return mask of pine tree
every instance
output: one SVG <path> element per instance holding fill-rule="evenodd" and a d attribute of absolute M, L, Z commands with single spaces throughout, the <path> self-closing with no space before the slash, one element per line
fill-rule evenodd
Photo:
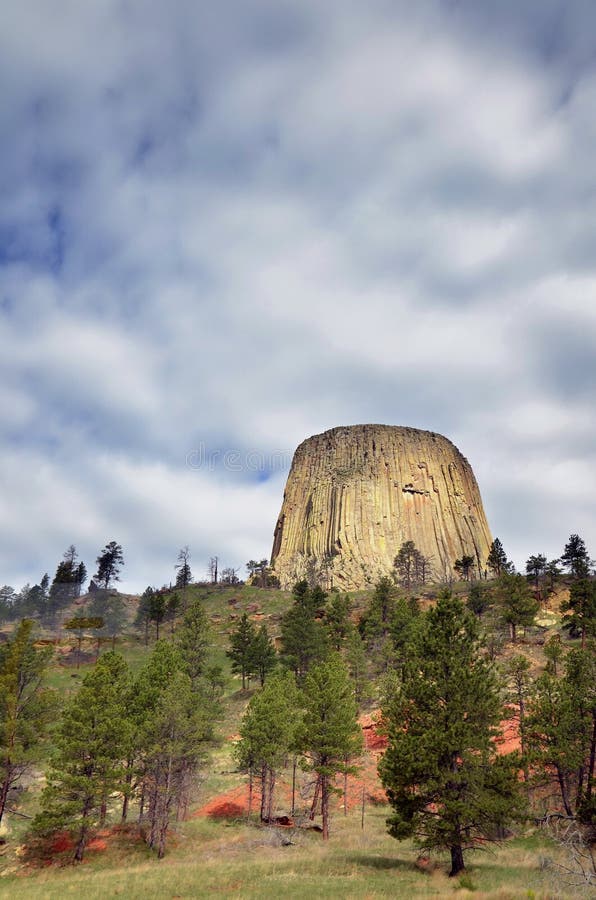
<path fill-rule="evenodd" d="M 518 626 L 532 626 L 540 605 L 533 595 L 526 580 L 522 575 L 504 572 L 498 577 L 497 592 L 502 619 L 509 626 L 512 643 L 516 643 L 517 631 Z"/>
<path fill-rule="evenodd" d="M 573 636 L 581 635 L 582 649 L 586 647 L 586 637 L 596 635 L 596 582 L 591 581 L 587 578 L 583 577 L 571 582 L 569 599 L 561 603 L 561 610 L 564 614 L 563 619 L 564 627 L 569 629 Z"/>
<path fill-rule="evenodd" d="M 496 578 L 505 573 L 510 573 L 513 568 L 512 564 L 508 559 L 500 539 L 496 538 L 492 541 L 486 565 Z"/>
<path fill-rule="evenodd" d="M 326 608 L 324 620 L 331 646 L 337 651 L 340 651 L 345 644 L 348 637 L 353 627 L 350 620 L 351 604 L 349 595 L 342 595 L 338 593 L 334 593 Z"/>
<path fill-rule="evenodd" d="M 100 585 L 107 591 L 114 581 L 120 581 L 119 575 L 120 570 L 124 562 L 122 548 L 118 543 L 112 541 L 107 544 L 96 560 L 98 568 L 95 578 Z"/>
<path fill-rule="evenodd" d="M 230 648 L 226 653 L 232 663 L 232 671 L 237 674 L 241 674 L 242 682 L 242 690 L 246 690 L 247 684 L 250 685 L 250 678 L 254 671 L 254 646 L 256 638 L 256 630 L 254 625 L 250 620 L 246 612 L 244 612 L 236 628 L 230 636 Z"/>
<path fill-rule="evenodd" d="M 526 573 L 529 579 L 533 580 L 536 588 L 538 588 L 540 579 L 546 572 L 547 564 L 547 560 L 546 556 L 542 554 L 530 556 L 526 562 Z"/>
<path fill-rule="evenodd" d="M 145 777 L 148 784 L 148 829 L 145 840 L 149 846 L 156 849 L 159 859 L 165 855 L 167 835 L 172 818 L 186 807 L 192 779 L 204 754 L 204 743 L 210 736 L 210 727 L 205 710 L 199 705 L 189 677 L 184 672 L 176 671 L 158 698 L 155 708 L 148 716 L 144 726 L 142 740 L 147 749 L 145 761 Z"/>
<path fill-rule="evenodd" d="M 305 711 L 299 742 L 312 770 L 316 773 L 320 789 L 323 839 L 329 839 L 329 822 L 330 814 L 329 803 L 335 777 L 339 774 L 355 770 L 351 762 L 362 749 L 362 735 L 357 719 L 357 708 L 352 684 L 345 666 L 339 654 L 331 653 L 327 660 L 313 667 L 305 676 L 303 692 Z"/>
<path fill-rule="evenodd" d="M 212 635 L 209 621 L 201 601 L 197 598 L 189 607 L 185 613 L 182 622 L 178 628 L 175 639 L 175 644 L 180 654 L 183 669 L 189 677 L 192 685 L 196 686 L 198 680 L 204 673 L 207 660 L 209 647 Z"/>
<path fill-rule="evenodd" d="M 74 861 L 81 862 L 91 828 L 105 817 L 107 800 L 111 793 L 124 790 L 125 769 L 123 764 L 130 727 L 126 717 L 125 703 L 130 677 L 126 663 L 119 654 L 110 652 L 101 656 L 93 670 L 86 675 L 79 691 L 65 709 L 57 737 L 58 754 L 53 762 L 42 797 L 42 811 L 33 824 L 40 832 L 51 832 L 64 827 L 76 829 L 77 833 Z"/>
<path fill-rule="evenodd" d="M 127 621 L 126 608 L 124 603 L 118 594 L 100 589 L 93 594 L 93 599 L 89 605 L 88 610 L 90 616 L 103 619 L 103 634 L 111 638 L 112 642 L 112 650 L 114 650 L 116 639 L 121 633 Z"/>
<path fill-rule="evenodd" d="M 584 578 L 588 576 L 590 568 L 591 561 L 588 554 L 584 540 L 577 534 L 571 534 L 562 554 L 560 560 L 574 578 Z"/>
<path fill-rule="evenodd" d="M 164 594 L 159 591 L 153 591 L 148 600 L 149 616 L 149 620 L 154 622 L 156 630 L 156 641 L 160 640 L 159 632 L 160 626 L 164 621 L 166 614 L 166 600 Z"/>
<path fill-rule="evenodd" d="M 179 552 L 175 568 L 177 572 L 176 579 L 176 587 L 185 590 L 192 581 L 192 574 L 190 564 L 190 551 L 188 546 L 184 546 Z"/>
<path fill-rule="evenodd" d="M 126 698 L 126 710 L 132 729 L 126 754 L 125 791 L 122 818 L 126 820 L 129 800 L 136 792 L 139 796 L 139 823 L 144 824 L 147 808 L 146 800 L 150 791 L 150 780 L 147 763 L 147 747 L 143 742 L 146 723 L 155 710 L 160 698 L 174 676 L 182 667 L 182 660 L 178 649 L 169 642 L 160 639 L 155 644 L 151 654 L 139 672 Z"/>
<path fill-rule="evenodd" d="M 6 809 L 9 793 L 39 760 L 40 748 L 57 709 L 56 694 L 43 687 L 43 678 L 52 653 L 51 648 L 36 649 L 32 621 L 22 621 L 8 644 L 0 647 L 0 824 Z"/>
<path fill-rule="evenodd" d="M 149 625 L 151 620 L 152 600 L 154 592 L 152 587 L 148 586 L 140 597 L 134 624 L 135 628 L 143 628 L 144 632 L 144 641 L 146 647 L 148 645 L 149 635 Z"/>
<path fill-rule="evenodd" d="M 269 636 L 265 623 L 263 621 L 255 633 L 252 650 L 252 669 L 254 673 L 258 675 L 261 687 L 263 687 L 268 674 L 274 669 L 277 663 L 277 656 L 274 645 Z"/>
<path fill-rule="evenodd" d="M 543 649 L 545 657 L 547 658 L 547 672 L 557 678 L 558 670 L 558 664 L 563 658 L 565 653 L 560 634 L 553 634 L 545 641 Z"/>
<path fill-rule="evenodd" d="M 388 732 L 388 749 L 379 764 L 379 773 L 394 812 L 390 821 L 390 834 L 400 840 L 412 836 L 425 849 L 446 849 L 451 855 L 451 875 L 458 875 L 464 868 L 464 852 L 492 838 L 518 806 L 516 767 L 505 757 L 497 757 L 493 741 L 501 716 L 501 702 L 495 673 L 481 652 L 478 626 L 474 617 L 457 598 L 439 599 L 435 608 L 420 616 L 412 634 L 402 683 L 394 682 L 384 704 L 383 716 Z"/>
<path fill-rule="evenodd" d="M 294 602 L 281 619 L 281 661 L 294 672 L 298 680 L 302 680 L 311 667 L 324 659 L 327 653 L 327 636 L 320 620 L 315 618 L 320 596 L 309 589 L 307 582 L 300 582 L 294 589 Z"/>
<path fill-rule="evenodd" d="M 544 783 L 554 780 L 559 792 L 564 813 L 568 816 L 577 815 L 582 809 L 590 811 L 589 815 L 595 816 L 596 786 L 594 782 L 596 755 L 596 658 L 590 650 L 571 650 L 566 656 L 564 677 L 558 679 L 546 672 L 536 682 L 529 706 L 527 725 L 528 738 L 538 780 Z"/>
<path fill-rule="evenodd" d="M 251 806 L 253 777 L 257 776 L 261 783 L 261 803 L 260 818 L 262 822 L 270 821 L 272 817 L 276 777 L 288 754 L 295 748 L 297 732 L 301 721 L 300 699 L 292 672 L 283 672 L 270 676 L 262 690 L 251 698 L 240 727 L 240 739 L 236 748 L 236 758 L 241 769 L 249 773 L 249 786 L 250 790 L 249 807 Z"/>

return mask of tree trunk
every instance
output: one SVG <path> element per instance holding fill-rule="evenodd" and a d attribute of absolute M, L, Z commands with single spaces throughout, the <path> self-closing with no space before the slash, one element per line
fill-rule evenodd
<path fill-rule="evenodd" d="M 266 765 L 263 765 L 261 771 L 261 797 L 260 816 L 260 820 L 263 824 L 266 820 L 267 804 L 267 795 L 268 769 Z"/>
<path fill-rule="evenodd" d="M 88 816 L 90 811 L 91 805 L 89 800 L 86 800 L 82 812 L 82 822 L 79 834 L 79 839 L 75 849 L 74 862 L 82 862 L 88 833 Z"/>
<path fill-rule="evenodd" d="M 309 817 L 310 821 L 314 820 L 318 803 L 321 783 L 321 778 L 322 777 L 318 776 L 316 781 L 314 794 L 310 812 Z"/>
<path fill-rule="evenodd" d="M 568 794 L 568 790 L 563 773 L 559 767 L 557 767 L 557 776 L 561 792 L 562 799 L 566 814 L 570 817 L 574 816 L 573 815 L 569 800 Z"/>
<path fill-rule="evenodd" d="M 267 812 L 267 817 L 269 822 L 273 821 L 272 820 L 273 806 L 273 800 L 276 777 L 274 769 L 269 768 L 269 787 L 268 791 Z"/>
<path fill-rule="evenodd" d="M 295 755 L 293 759 L 292 780 L 292 791 L 291 814 L 292 818 L 295 814 L 295 803 L 296 781 L 296 774 L 297 760 Z"/>
<path fill-rule="evenodd" d="M 248 796 L 247 817 L 247 821 L 250 821 L 250 817 L 252 809 L 253 795 L 253 771 L 251 767 L 249 770 L 249 789 Z"/>
<path fill-rule="evenodd" d="M 449 873 L 449 877 L 455 877 L 463 871 L 465 870 L 463 851 L 461 844 L 455 844 L 450 847 L 451 863 L 451 869 Z"/>
<path fill-rule="evenodd" d="M 11 768 L 7 765 L 5 768 L 6 774 L 0 790 L 0 823 L 2 822 L 2 818 L 4 813 L 11 782 Z"/>
<path fill-rule="evenodd" d="M 125 780 L 125 788 L 123 800 L 121 822 L 125 823 L 127 819 L 130 792 L 133 774 L 132 766 L 132 762 L 129 758 L 127 761 L 127 770 Z"/>
<path fill-rule="evenodd" d="M 322 825 L 323 830 L 322 834 L 323 840 L 329 840 L 329 786 L 328 782 L 329 776 L 323 775 L 321 778 L 321 803 Z"/>
<path fill-rule="evenodd" d="M 344 774 L 344 791 L 343 789 L 344 797 L 344 816 L 347 816 L 348 810 L 347 796 L 348 788 L 348 777 L 347 768 Z M 347 767 L 347 758 L 345 761 Z"/>
<path fill-rule="evenodd" d="M 590 750 L 589 765 L 587 777 L 586 798 L 590 802 L 592 795 L 593 785 L 596 762 L 596 710 L 593 710 L 592 714 L 593 718 L 593 724 L 592 735 L 590 745 Z"/>
<path fill-rule="evenodd" d="M 510 634 L 512 642 L 512 643 L 516 643 L 516 625 L 513 623 L 509 623 L 510 625 Z"/>

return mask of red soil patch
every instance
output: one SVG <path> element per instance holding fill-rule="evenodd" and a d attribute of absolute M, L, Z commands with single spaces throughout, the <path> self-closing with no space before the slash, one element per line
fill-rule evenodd
<path fill-rule="evenodd" d="M 89 841 L 86 847 L 87 850 L 96 851 L 104 851 L 107 849 L 108 845 L 105 839 L 98 837 L 96 837 Z"/>
<path fill-rule="evenodd" d="M 376 711 L 371 714 L 364 714 L 358 719 L 362 730 L 365 748 L 372 751 L 383 751 L 387 748 L 388 742 L 386 735 L 382 733 L 382 728 L 380 720 L 380 712 Z"/>
<path fill-rule="evenodd" d="M 53 836 L 50 846 L 50 853 L 55 854 L 62 853 L 74 849 L 74 843 L 69 833 L 67 832 L 60 832 Z"/>
<path fill-rule="evenodd" d="M 214 819 L 232 819 L 239 818 L 247 814 L 248 807 L 248 785 L 242 785 L 215 797 L 196 811 L 195 816 L 205 816 Z M 257 809 L 260 802 L 260 793 L 255 789 L 253 792 L 253 809 Z"/>
<path fill-rule="evenodd" d="M 498 755 L 505 755 L 520 750 L 521 746 L 519 730 L 519 714 L 517 706 L 509 706 L 506 710 L 510 713 L 510 717 L 501 721 L 501 732 L 495 739 Z"/>

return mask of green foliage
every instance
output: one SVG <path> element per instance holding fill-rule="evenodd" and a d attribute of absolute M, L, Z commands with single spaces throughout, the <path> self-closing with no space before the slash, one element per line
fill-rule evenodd
<path fill-rule="evenodd" d="M 167 608 L 167 603 L 165 595 L 160 591 L 152 591 L 148 598 L 148 619 L 155 624 L 156 634 L 156 642 L 160 639 L 159 629 L 166 616 Z"/>
<path fill-rule="evenodd" d="M 563 618 L 564 627 L 568 629 L 573 637 L 581 636 L 583 648 L 587 637 L 596 635 L 596 582 L 583 577 L 574 580 L 570 587 L 570 593 L 569 600 L 562 603 L 560 611 L 564 613 Z"/>
<path fill-rule="evenodd" d="M 151 614 L 154 591 L 152 587 L 148 586 L 139 599 L 136 616 L 135 615 L 134 626 L 137 628 L 143 628 L 144 632 L 145 644 L 147 647 L 149 638 L 149 626 L 151 619 Z"/>
<path fill-rule="evenodd" d="M 176 579 L 176 587 L 184 590 L 192 581 L 192 574 L 190 566 L 190 551 L 188 546 L 184 546 L 179 552 L 175 568 L 177 572 Z"/>
<path fill-rule="evenodd" d="M 112 638 L 113 645 L 111 649 L 114 649 L 115 640 L 117 636 L 121 634 L 127 622 L 126 610 L 124 602 L 120 596 L 116 593 L 100 589 L 94 593 L 88 611 L 91 617 L 101 618 L 103 621 L 103 630 L 106 635 Z"/>
<path fill-rule="evenodd" d="M 398 839 L 414 836 L 417 842 L 426 849 L 448 849 L 452 854 L 452 875 L 462 871 L 464 851 L 495 835 L 519 806 L 515 763 L 505 757 L 497 757 L 492 739 L 497 730 L 501 715 L 501 701 L 496 673 L 483 655 L 476 620 L 458 599 L 439 599 L 435 608 L 420 616 L 412 632 L 402 684 L 394 681 L 384 704 L 383 717 L 388 729 L 389 746 L 379 765 L 379 773 L 394 811 L 389 823 L 391 834 Z"/>
<path fill-rule="evenodd" d="M 571 650 L 566 656 L 564 677 L 558 679 L 549 673 L 543 674 L 535 684 L 530 702 L 527 726 L 532 760 L 536 768 L 536 778 L 539 783 L 554 781 L 559 791 L 563 810 L 568 817 L 577 814 L 584 805 L 590 806 L 594 801 L 594 736 L 596 732 L 596 658 L 591 650 Z"/>
<path fill-rule="evenodd" d="M 513 572 L 513 565 L 508 559 L 502 544 L 499 538 L 495 538 L 492 543 L 489 552 L 486 563 L 488 568 L 496 578 L 504 574 Z"/>
<path fill-rule="evenodd" d="M 177 670 L 160 693 L 154 708 L 147 716 L 142 732 L 142 744 L 146 749 L 144 771 L 148 804 L 146 841 L 149 847 L 157 849 L 158 859 L 164 856 L 168 831 L 172 818 L 181 814 L 187 805 L 191 779 L 204 755 L 204 744 L 211 736 L 210 719 L 206 707 L 197 702 L 197 695 L 187 674 Z"/>
<path fill-rule="evenodd" d="M 206 615 L 203 604 L 200 599 L 195 599 L 184 614 L 182 622 L 176 633 L 175 644 L 179 651 L 182 661 L 182 667 L 191 680 L 191 684 L 196 685 L 199 679 L 204 673 L 210 642 L 212 637 L 210 624 Z"/>
<path fill-rule="evenodd" d="M 541 554 L 530 556 L 526 562 L 526 573 L 529 579 L 533 580 L 536 587 L 538 587 L 540 579 L 546 572 L 547 564 L 547 560 L 546 555 Z"/>
<path fill-rule="evenodd" d="M 478 581 L 471 584 L 467 600 L 467 605 L 471 612 L 480 617 L 488 610 L 492 602 L 490 594 L 485 585 Z"/>
<path fill-rule="evenodd" d="M 460 559 L 456 559 L 454 563 L 454 569 L 463 580 L 469 581 L 474 568 L 475 558 L 472 556 L 464 554 Z"/>
<path fill-rule="evenodd" d="M 252 665 L 253 671 L 259 678 L 261 686 L 263 686 L 268 674 L 277 666 L 277 655 L 272 641 L 269 636 L 265 622 L 262 622 L 256 632 L 253 643 L 252 652 Z"/>
<path fill-rule="evenodd" d="M 334 592 L 326 607 L 325 612 L 324 620 L 331 646 L 337 651 L 340 651 L 345 644 L 353 628 L 350 618 L 351 606 L 349 595 L 343 595 Z"/>
<path fill-rule="evenodd" d="M 253 696 L 244 715 L 240 729 L 240 738 L 235 751 L 236 759 L 240 768 L 250 773 L 251 779 L 256 772 L 261 782 L 261 821 L 269 820 L 272 816 L 274 789 L 277 770 L 282 766 L 287 755 L 295 748 L 301 720 L 300 698 L 293 674 L 287 671 L 272 675 L 267 681 L 262 690 Z"/>
<path fill-rule="evenodd" d="M 123 790 L 125 773 L 122 761 L 125 755 L 130 727 L 126 714 L 125 699 L 128 693 L 130 676 L 126 663 L 119 654 L 110 652 L 101 656 L 93 670 L 86 675 L 79 691 L 65 709 L 56 740 L 58 752 L 47 778 L 47 785 L 42 796 L 42 811 L 34 822 L 34 828 L 42 832 L 53 831 L 60 827 L 76 828 L 78 833 L 74 859 L 81 862 L 91 828 L 105 817 L 107 799 L 113 792 Z"/>
<path fill-rule="evenodd" d="M 355 770 L 350 762 L 362 749 L 362 735 L 357 719 L 357 708 L 352 685 L 345 665 L 338 653 L 331 653 L 325 661 L 312 667 L 305 677 L 303 691 L 305 714 L 299 737 L 299 744 L 309 763 L 310 768 L 317 774 L 321 792 L 321 808 L 323 823 L 323 838 L 327 839 L 329 835 L 329 799 L 334 779 L 337 774 Z"/>
<path fill-rule="evenodd" d="M 105 545 L 104 549 L 98 556 L 96 560 L 97 566 L 97 571 L 95 578 L 99 584 L 107 591 L 113 582 L 119 580 L 120 569 L 124 563 L 122 548 L 118 543 L 112 541 Z"/>
<path fill-rule="evenodd" d="M 245 611 L 241 617 L 236 628 L 230 636 L 230 648 L 225 654 L 230 658 L 233 672 L 241 675 L 242 681 L 242 689 L 245 690 L 253 672 L 254 654 L 254 645 L 256 637 L 256 629 Z"/>
<path fill-rule="evenodd" d="M 298 582 L 294 589 L 294 602 L 282 617 L 281 626 L 282 645 L 281 650 L 281 658 L 284 665 L 293 670 L 298 680 L 302 680 L 311 667 L 324 659 L 328 652 L 327 634 L 321 621 L 315 617 L 326 596 L 319 588 L 310 589 L 306 581 Z"/>
<path fill-rule="evenodd" d="M 10 643 L 0 647 L 0 823 L 6 810 L 10 792 L 21 780 L 35 763 L 39 762 L 42 744 L 57 708 L 57 699 L 55 693 L 43 687 L 43 680 L 52 652 L 50 648 L 36 649 L 32 621 L 21 621 Z"/>
<path fill-rule="evenodd" d="M 545 642 L 543 650 L 544 654 L 547 659 L 547 671 L 556 677 L 558 673 L 558 664 L 563 659 L 565 652 L 560 634 L 557 633 L 550 636 Z"/>
<path fill-rule="evenodd" d="M 584 540 L 577 534 L 571 534 L 562 554 L 560 560 L 573 578 L 584 578 L 588 576 L 590 568 L 591 561 L 588 554 Z"/>
<path fill-rule="evenodd" d="M 414 542 L 410 540 L 404 543 L 395 557 L 393 563 L 395 578 L 404 589 L 408 591 L 418 585 L 426 583 L 431 574 L 430 560 L 421 553 L 416 547 Z"/>
<path fill-rule="evenodd" d="M 520 626 L 526 627 L 532 625 L 539 608 L 539 604 L 529 587 L 527 581 L 522 575 L 503 572 L 498 579 L 496 591 L 502 619 L 509 626 L 512 643 L 516 641 L 517 629 Z"/>
<path fill-rule="evenodd" d="M 353 686 L 355 699 L 359 707 L 373 696 L 373 687 L 369 673 L 368 661 L 365 644 L 358 630 L 353 627 L 347 637 L 343 654 Z"/>

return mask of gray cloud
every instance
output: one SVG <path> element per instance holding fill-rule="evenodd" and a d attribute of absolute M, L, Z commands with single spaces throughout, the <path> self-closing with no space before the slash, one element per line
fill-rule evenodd
<path fill-rule="evenodd" d="M 0 580 L 18 584 L 54 566 L 65 546 L 74 540 L 89 563 L 110 538 L 124 543 L 130 588 L 169 580 L 178 547 L 190 543 L 199 573 L 213 552 L 234 566 L 267 553 L 284 483 L 280 471 L 191 468 L 185 461 L 195 447 L 269 457 L 330 426 L 370 421 L 412 425 L 442 432 L 454 440 L 475 467 L 492 527 L 519 565 L 534 551 L 556 556 L 572 530 L 596 547 L 594 468 L 596 441 L 590 408 L 594 394 L 594 126 L 596 14 L 591 3 L 529 2 L 328 3 L 252 2 L 84 5 L 64 1 L 60 17 L 39 1 L 7 12 L 0 56 L 3 146 L 0 181 L 5 201 L 0 212 L 1 466 Z"/>

